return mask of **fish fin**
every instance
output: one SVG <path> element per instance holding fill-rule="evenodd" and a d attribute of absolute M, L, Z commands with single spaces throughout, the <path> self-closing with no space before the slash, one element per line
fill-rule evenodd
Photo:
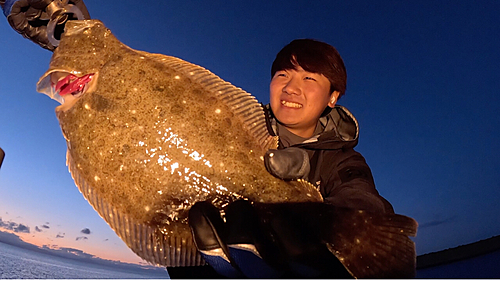
<path fill-rule="evenodd" d="M 274 235 L 276 240 L 289 240 L 284 245 L 290 245 L 294 250 L 290 253 L 306 253 L 318 243 L 324 245 L 341 263 L 348 272 L 355 278 L 407 278 L 414 277 L 416 266 L 416 254 L 414 242 L 407 237 L 416 235 L 417 223 L 411 218 L 396 214 L 374 213 L 361 210 L 337 207 L 329 204 L 319 203 L 303 202 L 299 203 L 254 203 L 262 222 L 279 234 L 283 232 L 283 235 Z M 295 233 L 295 239 L 286 235 L 291 232 Z M 285 230 L 275 228 L 283 225 L 288 226 Z M 303 241 L 301 237 L 307 237 L 308 241 Z M 281 219 L 285 223 L 275 223 L 280 221 Z M 301 243 L 305 245 L 300 248 Z"/>
<path fill-rule="evenodd" d="M 138 221 L 120 212 L 95 192 L 93 186 L 86 181 L 79 171 L 72 158 L 69 152 L 67 154 L 67 164 L 70 172 L 76 185 L 84 197 L 97 212 L 109 225 L 134 253 L 148 262 L 152 264 L 169 267 L 186 266 L 197 266 L 206 264 L 197 250 L 191 235 L 191 231 L 187 225 L 179 224 L 175 225 L 176 229 L 176 235 L 166 235 L 158 230 L 157 226 L 146 224 Z"/>
<path fill-rule="evenodd" d="M 361 210 L 339 209 L 337 213 L 339 223 L 329 231 L 329 236 L 324 238 L 328 248 L 339 260 L 354 278 L 411 278 L 415 276 L 416 260 L 415 243 L 407 236 L 415 236 L 418 224 L 412 218 L 395 214 L 379 214 L 371 213 Z"/>
<path fill-rule="evenodd" d="M 261 105 L 254 96 L 240 88 L 236 87 L 230 83 L 223 80 L 219 77 L 203 67 L 196 65 L 175 57 L 168 56 L 161 54 L 153 54 L 141 51 L 136 51 L 142 55 L 147 56 L 167 65 L 173 69 L 190 77 L 194 82 L 198 83 L 210 91 L 223 103 L 228 106 L 233 113 L 242 121 L 244 129 L 246 129 L 252 137 L 263 150 L 267 150 L 273 148 L 277 148 L 277 138 L 271 136 L 268 131 L 265 119 L 265 114 Z"/>
<path fill-rule="evenodd" d="M 298 179 L 297 181 L 293 181 L 290 183 L 294 184 L 301 185 L 300 192 L 303 193 L 305 189 L 306 190 L 308 191 L 306 195 L 312 199 L 313 199 L 313 202 L 323 202 L 323 198 L 318 188 L 311 183 L 307 181 L 302 179 Z"/>

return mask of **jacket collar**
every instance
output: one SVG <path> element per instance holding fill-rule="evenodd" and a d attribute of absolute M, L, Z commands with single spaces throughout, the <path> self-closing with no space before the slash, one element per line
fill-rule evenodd
<path fill-rule="evenodd" d="M 310 138 L 299 144 L 293 145 L 300 147 L 314 149 L 335 149 L 353 147 L 357 145 L 359 134 L 359 128 L 357 120 L 348 109 L 339 105 L 337 105 L 324 116 L 319 119 L 319 121 L 324 129 L 321 133 Z M 272 112 L 270 105 L 268 104 L 263 107 L 266 114 L 266 121 L 269 133 L 274 136 L 277 136 L 277 121 Z"/>

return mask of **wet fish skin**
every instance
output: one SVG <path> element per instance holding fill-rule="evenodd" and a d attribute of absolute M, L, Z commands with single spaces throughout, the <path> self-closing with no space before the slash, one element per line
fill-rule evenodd
<path fill-rule="evenodd" d="M 75 182 L 84 195 L 99 213 L 131 248 L 146 260 L 167 266 L 198 265 L 203 261 L 174 255 L 160 257 L 156 248 L 171 252 L 182 251 L 187 247 L 194 252 L 187 221 L 187 211 L 196 201 L 209 200 L 221 209 L 234 200 L 244 198 L 257 202 L 322 201 L 321 196 L 315 187 L 306 182 L 285 182 L 271 176 L 265 169 L 261 157 L 268 148 L 273 148 L 276 142 L 267 132 L 262 109 L 254 97 L 224 81 L 202 68 L 177 58 L 133 50 L 118 41 L 102 23 L 96 20 L 68 22 L 64 36 L 54 54 L 47 72 L 38 83 L 38 90 L 58 98 L 48 82 L 55 73 L 71 73 L 79 76 L 94 73 L 95 87 L 77 100 L 72 107 L 66 108 L 64 104 L 55 110 L 68 147 L 67 162 Z M 148 228 L 149 242 L 142 244 L 142 228 Z M 130 234 L 134 229 L 138 230 L 135 236 Z"/>

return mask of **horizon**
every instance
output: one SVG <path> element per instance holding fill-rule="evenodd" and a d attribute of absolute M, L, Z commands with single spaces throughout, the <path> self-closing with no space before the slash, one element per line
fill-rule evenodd
<path fill-rule="evenodd" d="M 37 245 L 26 241 L 13 230 L 6 229 L 0 225 L 0 243 L 2 243 L 32 251 L 35 249 L 40 250 L 47 254 L 53 255 L 65 258 L 76 259 L 81 261 L 95 263 L 111 266 L 120 266 L 125 265 L 137 269 L 166 269 L 163 266 L 155 265 L 145 261 L 138 263 L 120 261 L 120 260 L 107 259 L 96 256 L 79 249 L 62 247 L 55 245 Z M 429 253 L 418 255 L 416 264 L 417 270 L 422 269 L 427 269 L 432 267 L 444 265 L 485 255 L 500 250 L 499 243 L 500 239 L 500 235 L 496 235 L 491 237 L 470 243 Z"/>
<path fill-rule="evenodd" d="M 20 236 L 15 233 L 8 230 L 4 231 L 0 230 L 0 243 L 6 244 L 34 252 L 38 252 L 63 258 L 77 260 L 83 262 L 103 265 L 108 267 L 121 268 L 127 268 L 131 270 L 151 270 L 156 272 L 165 270 L 165 267 L 154 265 L 146 262 L 138 263 L 125 262 L 119 260 L 107 259 L 93 255 L 79 249 L 62 247 L 59 247 L 55 245 L 43 245 L 41 246 L 27 242 Z"/>

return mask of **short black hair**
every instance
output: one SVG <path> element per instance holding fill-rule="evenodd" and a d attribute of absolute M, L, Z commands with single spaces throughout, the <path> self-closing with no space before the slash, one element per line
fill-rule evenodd
<path fill-rule="evenodd" d="M 291 42 L 282 49 L 277 55 L 271 67 L 271 79 L 277 71 L 290 69 L 294 69 L 298 66 L 309 72 L 323 74 L 330 82 L 330 93 L 337 91 L 340 93 L 338 99 L 344 94 L 346 89 L 347 75 L 343 60 L 337 50 L 332 46 L 326 43 L 312 39 L 296 39 Z"/>

